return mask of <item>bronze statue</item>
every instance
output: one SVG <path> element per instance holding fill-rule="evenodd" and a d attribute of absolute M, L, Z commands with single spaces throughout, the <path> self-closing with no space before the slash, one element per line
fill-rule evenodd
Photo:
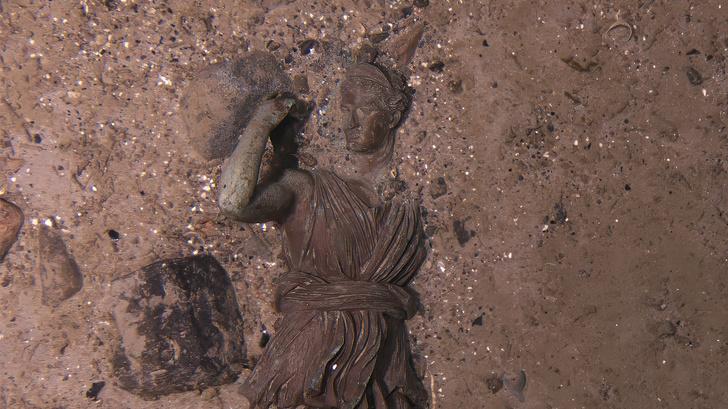
<path fill-rule="evenodd" d="M 243 384 L 242 391 L 254 408 L 267 408 L 274 404 L 280 408 L 367 408 L 386 409 L 424 408 L 427 401 L 423 386 L 413 368 L 404 321 L 416 313 L 415 299 L 407 287 L 426 257 L 425 242 L 418 204 L 404 200 L 382 201 L 368 186 L 323 170 L 306 171 L 292 167 L 266 168 L 261 176 L 261 161 L 269 136 L 275 147 L 277 141 L 270 136 L 287 115 L 295 102 L 292 98 L 277 97 L 262 103 L 254 113 L 232 154 L 224 163 L 219 185 L 219 207 L 229 217 L 248 223 L 275 221 L 282 227 L 284 252 L 289 269 L 278 280 L 274 304 L 283 317 L 276 323 L 276 331 L 250 376 Z M 390 154 L 394 143 L 394 131 L 402 119 L 410 102 L 404 83 L 398 75 L 368 63 L 359 63 L 349 68 L 340 89 L 344 133 L 349 151 L 375 159 L 364 163 L 376 163 Z"/>

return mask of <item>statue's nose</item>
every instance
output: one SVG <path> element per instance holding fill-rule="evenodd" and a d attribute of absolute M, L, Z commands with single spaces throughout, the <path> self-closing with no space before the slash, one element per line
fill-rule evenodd
<path fill-rule="evenodd" d="M 354 116 L 357 128 L 358 127 L 359 127 L 364 123 L 366 122 L 367 118 L 368 117 L 366 112 L 361 108 L 357 108 L 354 112 Z"/>
<path fill-rule="evenodd" d="M 360 109 L 356 109 L 356 110 L 351 111 L 349 115 L 349 125 L 350 129 L 355 129 L 360 127 L 359 115 L 361 110 Z"/>

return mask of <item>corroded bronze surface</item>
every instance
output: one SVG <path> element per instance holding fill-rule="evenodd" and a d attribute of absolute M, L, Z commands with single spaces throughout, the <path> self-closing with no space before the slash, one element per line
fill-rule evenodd
<path fill-rule="evenodd" d="M 373 205 L 347 182 L 330 172 L 312 172 L 313 190 L 308 212 L 303 220 L 305 229 L 301 230 L 284 225 L 286 255 L 290 270 L 279 279 L 275 303 L 284 316 L 277 325 L 276 332 L 250 378 L 243 385 L 244 394 L 258 407 L 268 407 L 272 402 L 283 408 L 301 405 L 323 408 L 409 408 L 424 400 L 422 387 L 411 365 L 404 319 L 411 317 L 415 311 L 414 299 L 406 288 L 424 259 L 423 234 L 417 205 L 408 202 Z"/>
<path fill-rule="evenodd" d="M 289 270 L 278 279 L 275 298 L 276 308 L 284 315 L 277 324 L 276 331 L 250 377 L 243 384 L 242 391 L 255 408 L 293 408 L 301 405 L 312 408 L 418 408 L 427 405 L 424 389 L 413 368 L 404 321 L 415 313 L 415 299 L 407 287 L 426 256 L 419 206 L 415 203 L 397 199 L 383 203 L 365 183 L 351 181 L 325 170 L 305 171 L 293 168 L 283 169 L 277 179 L 259 175 L 261 157 L 266 141 L 293 104 L 291 99 L 277 99 L 263 103 L 253 116 L 235 150 L 223 165 L 219 195 L 220 209 L 228 216 L 247 222 L 278 221 L 284 230 L 284 250 Z M 357 64 L 349 69 L 341 87 L 343 127 L 349 149 L 358 154 L 386 158 L 393 146 L 393 132 L 408 108 L 409 100 L 400 77 L 370 64 Z"/>

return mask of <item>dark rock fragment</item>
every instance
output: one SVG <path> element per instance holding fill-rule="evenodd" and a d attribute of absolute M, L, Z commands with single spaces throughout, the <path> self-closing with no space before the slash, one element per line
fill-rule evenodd
<path fill-rule="evenodd" d="M 228 156 L 236 145 L 239 134 L 245 127 L 260 101 L 264 98 L 291 91 L 292 87 L 290 79 L 280 66 L 274 56 L 266 52 L 252 52 L 237 61 L 214 64 L 202 70 L 190 83 L 181 101 L 181 114 L 187 130 L 189 141 L 197 152 L 205 159 L 218 159 Z"/>
<path fill-rule="evenodd" d="M 444 70 L 445 64 L 441 61 L 436 61 L 430 64 L 429 64 L 428 68 L 433 72 L 440 73 Z"/>
<path fill-rule="evenodd" d="M 421 8 L 427 7 L 429 4 L 429 0 L 414 0 L 414 6 Z"/>
<path fill-rule="evenodd" d="M 111 229 L 107 231 L 107 234 L 110 239 L 114 241 L 118 241 L 120 238 L 120 233 L 117 231 L 113 229 Z"/>
<path fill-rule="evenodd" d="M 40 278 L 42 290 L 42 303 L 47 306 L 56 307 L 77 293 L 83 287 L 83 277 L 73 256 L 69 253 L 63 240 L 59 233 L 46 226 L 42 226 L 39 231 L 39 237 L 38 241 L 39 249 Z"/>
<path fill-rule="evenodd" d="M 454 220 L 453 223 L 453 227 L 458 243 L 463 246 L 475 235 L 473 231 L 470 231 L 465 228 L 465 222 L 460 220 Z"/>
<path fill-rule="evenodd" d="M 102 381 L 98 381 L 100 382 L 94 382 L 91 387 L 86 393 L 86 397 L 95 401 L 99 400 L 98 399 L 98 395 L 104 387 L 106 382 Z"/>
<path fill-rule="evenodd" d="M 446 181 L 443 177 L 439 177 L 435 183 L 430 184 L 430 193 L 433 199 L 436 199 L 446 194 L 448 190 Z"/>
<path fill-rule="evenodd" d="M 116 300 L 112 310 L 122 340 L 112 360 L 112 367 L 120 387 L 150 400 L 162 395 L 235 382 L 245 362 L 245 346 L 243 336 L 243 321 L 232 285 L 227 273 L 214 257 L 207 255 L 165 260 L 154 263 L 112 284 L 112 294 Z"/>
<path fill-rule="evenodd" d="M 14 204 L 0 198 L 0 263 L 2 261 L 9 250 L 16 241 L 21 228 L 23 224 L 23 220 L 24 216 L 22 210 Z"/>
<path fill-rule="evenodd" d="M 301 54 L 303 55 L 307 55 L 311 53 L 314 48 L 319 45 L 318 41 L 311 39 L 306 39 L 298 44 L 299 49 Z"/>
<path fill-rule="evenodd" d="M 686 70 L 686 74 L 690 83 L 695 86 L 701 85 L 703 82 L 703 78 L 701 74 L 694 68 L 689 66 Z"/>

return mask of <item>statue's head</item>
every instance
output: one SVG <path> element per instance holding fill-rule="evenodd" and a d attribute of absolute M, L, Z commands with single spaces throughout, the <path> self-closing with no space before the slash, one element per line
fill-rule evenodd
<path fill-rule="evenodd" d="M 394 130 L 400 122 L 409 105 L 410 99 L 405 92 L 405 86 L 402 80 L 382 70 L 374 65 L 366 63 L 352 65 L 347 71 L 346 76 L 340 87 L 340 108 L 344 117 L 343 131 L 345 135 L 348 148 L 353 151 L 363 153 L 372 153 L 377 152 L 391 145 Z"/>

